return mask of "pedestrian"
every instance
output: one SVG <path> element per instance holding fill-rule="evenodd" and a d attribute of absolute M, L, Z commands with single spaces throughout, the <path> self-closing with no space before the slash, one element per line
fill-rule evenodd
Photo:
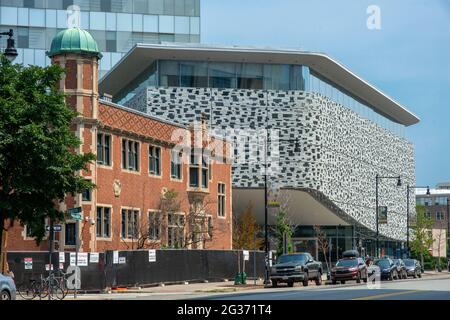
<path fill-rule="evenodd" d="M 372 261 L 369 255 L 367 255 L 366 258 L 366 265 L 369 266 L 371 265 Z"/>

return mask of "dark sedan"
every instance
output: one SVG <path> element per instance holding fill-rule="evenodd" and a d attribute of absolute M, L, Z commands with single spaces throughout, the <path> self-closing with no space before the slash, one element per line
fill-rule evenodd
<path fill-rule="evenodd" d="M 331 271 L 331 279 L 333 284 L 336 284 L 339 280 L 343 285 L 347 281 L 352 280 L 356 280 L 357 283 L 360 283 L 362 281 L 367 282 L 368 278 L 368 274 L 367 267 L 363 259 L 359 258 L 346 258 L 338 261 L 335 267 Z"/>
<path fill-rule="evenodd" d="M 401 259 L 394 259 L 393 261 L 397 268 L 397 272 L 399 276 L 400 279 L 407 279 L 408 275 L 407 274 L 407 270 L 404 261 Z"/>
<path fill-rule="evenodd" d="M 407 273 L 407 276 L 415 278 L 419 277 L 420 279 L 422 276 L 422 271 L 420 263 L 417 260 L 413 259 L 406 259 L 402 261 L 404 261 Z"/>
<path fill-rule="evenodd" d="M 393 261 L 394 260 L 392 260 L 388 258 L 385 258 L 377 260 L 374 263 L 375 266 L 379 267 L 380 271 L 380 275 L 382 280 L 387 280 L 391 281 L 395 279 L 398 279 L 398 273 L 397 268 Z"/>

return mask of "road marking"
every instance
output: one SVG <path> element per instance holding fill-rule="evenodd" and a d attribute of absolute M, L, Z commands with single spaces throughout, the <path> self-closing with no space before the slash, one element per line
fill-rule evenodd
<path fill-rule="evenodd" d="M 398 296 L 402 295 L 415 293 L 420 292 L 424 292 L 421 290 L 412 290 L 408 291 L 404 291 L 402 292 L 390 293 L 386 294 L 374 295 L 365 297 L 350 299 L 353 300 L 368 300 L 379 299 L 389 297 Z"/>

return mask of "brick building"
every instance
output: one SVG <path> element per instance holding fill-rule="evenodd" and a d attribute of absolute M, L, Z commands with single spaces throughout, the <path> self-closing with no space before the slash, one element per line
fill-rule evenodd
<path fill-rule="evenodd" d="M 77 237 L 81 240 L 80 252 L 102 252 L 106 250 L 171 247 L 205 248 L 212 249 L 232 249 L 231 168 L 227 155 L 230 149 L 228 142 L 208 136 L 205 121 L 200 125 L 188 127 L 157 118 L 113 103 L 108 99 L 100 99 L 98 92 L 98 71 L 99 61 L 102 57 L 95 41 L 88 32 L 75 28 L 62 31 L 53 40 L 51 50 L 47 53 L 54 63 L 66 68 L 66 74 L 60 86 L 67 96 L 67 103 L 80 113 L 72 127 L 83 143 L 77 152 L 84 153 L 93 152 L 98 160 L 90 165 L 90 171 L 80 173 L 95 184 L 97 188 L 74 197 L 68 197 L 61 210 L 82 206 L 82 220 L 76 228 L 77 221 L 66 220 L 61 233 L 56 233 L 56 251 L 74 251 Z M 34 240 L 27 237 L 27 229 L 16 224 L 8 233 L 8 251 L 35 251 L 48 249 L 48 240 L 37 247 Z"/>

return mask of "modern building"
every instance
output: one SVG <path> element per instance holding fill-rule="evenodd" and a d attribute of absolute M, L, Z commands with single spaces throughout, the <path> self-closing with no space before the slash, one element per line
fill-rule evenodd
<path fill-rule="evenodd" d="M 447 240 L 446 251 L 444 250 L 450 256 L 450 236 L 449 238 L 450 224 L 449 212 L 450 206 L 450 183 L 439 183 L 434 189 L 430 189 L 430 194 L 428 195 L 425 191 L 420 189 L 416 190 L 416 204 L 421 205 L 425 207 L 425 213 L 428 218 L 432 219 L 434 223 L 433 228 L 433 235 L 436 245 L 442 242 L 443 238 Z M 433 250 L 434 255 L 437 255 L 437 250 Z M 440 255 L 444 255 L 442 251 Z M 442 239 L 439 242 L 438 238 Z"/>
<path fill-rule="evenodd" d="M 132 48 L 137 43 L 186 42 L 200 43 L 200 0 L 0 0 L 0 30 L 6 31 L 10 29 L 14 30 L 19 55 L 16 62 L 20 63 L 45 66 L 50 64 L 50 59 L 45 55 L 54 37 L 59 31 L 77 24 L 82 28 L 89 31 L 97 42 L 103 57 L 100 63 L 100 77 L 120 60 L 122 56 Z M 77 6 L 80 10 L 78 17 L 72 6 Z"/>
<path fill-rule="evenodd" d="M 269 141 L 267 165 L 270 189 L 287 212 L 291 223 L 297 227 L 294 240 L 296 249 L 319 252 L 313 226 L 320 225 L 330 239 L 333 260 L 345 250 L 358 247 L 368 254 L 376 254 L 376 176 L 387 177 L 379 180 L 379 206 L 387 209 L 387 221 L 379 220 L 380 254 L 396 255 L 403 249 L 406 238 L 406 184 L 415 185 L 414 147 L 405 137 L 405 128 L 418 123 L 419 119 L 403 106 L 325 54 L 293 50 L 247 47 L 221 47 L 173 44 L 136 44 L 100 82 L 99 94 L 109 94 L 115 102 L 136 110 L 182 124 L 200 120 L 202 114 L 209 115 L 209 126 L 234 142 L 233 189 L 233 210 L 240 213 L 251 203 L 260 224 L 264 224 L 264 205 L 265 141 Z M 275 209 L 269 213 L 269 224 L 275 224 Z M 403 186 L 397 186 L 397 176 L 403 181 Z M 414 209 L 414 198 L 409 205 Z"/>
<path fill-rule="evenodd" d="M 76 27 L 60 32 L 53 40 L 49 55 L 53 63 L 60 65 L 68 70 L 59 87 L 67 96 L 66 100 L 80 115 L 75 122 L 74 129 L 82 144 L 77 152 L 81 154 L 91 152 L 97 156 L 97 161 L 89 165 L 89 170 L 79 173 L 96 185 L 95 189 L 67 199 L 59 208 L 64 211 L 73 208 L 82 208 L 82 219 L 79 223 L 69 216 L 62 229 L 56 236 L 56 249 L 60 251 L 74 251 L 77 239 L 81 240 L 81 252 L 102 252 L 106 250 L 153 249 L 164 247 L 174 248 L 219 249 L 232 249 L 232 233 L 231 164 L 229 160 L 230 143 L 208 134 L 205 125 L 197 127 L 187 126 L 159 118 L 113 103 L 109 100 L 99 100 L 98 89 L 98 68 L 101 54 L 95 41 L 89 33 Z M 8 251 L 35 251 L 48 249 L 48 240 L 38 247 L 27 228 L 16 223 L 13 229 L 8 232 Z"/>

